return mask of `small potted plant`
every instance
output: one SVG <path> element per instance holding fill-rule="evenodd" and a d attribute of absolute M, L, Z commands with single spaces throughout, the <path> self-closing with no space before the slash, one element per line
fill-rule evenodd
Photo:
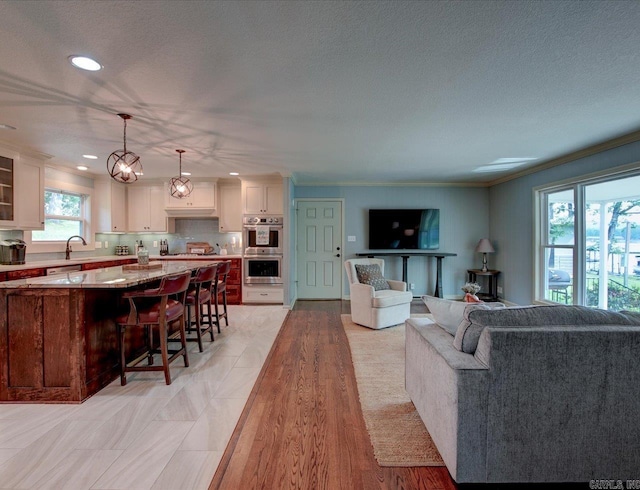
<path fill-rule="evenodd" d="M 477 297 L 477 293 L 481 290 L 481 286 L 476 283 L 467 282 L 461 289 L 465 292 L 464 301 L 472 303 L 473 302 L 483 302 Z"/>

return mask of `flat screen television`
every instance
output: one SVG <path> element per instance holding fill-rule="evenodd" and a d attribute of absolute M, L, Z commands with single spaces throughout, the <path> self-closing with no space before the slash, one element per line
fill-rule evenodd
<path fill-rule="evenodd" d="M 439 209 L 369 209 L 369 249 L 374 250 L 388 249 L 411 250 L 431 250 L 439 248 Z"/>

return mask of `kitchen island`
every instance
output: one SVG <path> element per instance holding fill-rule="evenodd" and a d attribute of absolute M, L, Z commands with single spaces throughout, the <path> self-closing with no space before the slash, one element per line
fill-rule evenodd
<path fill-rule="evenodd" d="M 0 402 L 34 402 L 79 403 L 97 392 L 119 376 L 119 353 L 114 319 L 120 314 L 128 311 L 128 302 L 122 298 L 123 292 L 131 290 L 152 287 L 164 276 L 198 268 L 210 264 L 210 260 L 192 261 L 162 261 L 162 269 L 139 271 L 123 270 L 123 265 L 58 275 L 0 282 Z M 145 349 L 141 332 L 131 329 L 125 340 L 127 355 L 136 355 Z"/>

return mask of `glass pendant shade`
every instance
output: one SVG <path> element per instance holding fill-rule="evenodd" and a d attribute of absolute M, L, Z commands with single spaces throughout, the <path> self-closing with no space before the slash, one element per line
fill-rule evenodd
<path fill-rule="evenodd" d="M 142 174 L 142 167 L 139 156 L 132 152 L 126 150 L 126 126 L 127 120 L 133 117 L 127 114 L 118 114 L 124 121 L 124 145 L 122 150 L 117 150 L 111 153 L 107 160 L 107 168 L 111 177 L 115 180 L 122 183 L 132 183 L 138 180 L 138 176 Z"/>
<path fill-rule="evenodd" d="M 190 180 L 186 177 L 182 175 L 181 164 L 181 160 L 182 154 L 186 150 L 176 150 L 180 155 L 179 174 L 177 177 L 173 177 L 170 181 L 169 186 L 170 195 L 175 198 L 180 199 L 188 197 L 191 193 L 193 189 L 193 185 Z"/>

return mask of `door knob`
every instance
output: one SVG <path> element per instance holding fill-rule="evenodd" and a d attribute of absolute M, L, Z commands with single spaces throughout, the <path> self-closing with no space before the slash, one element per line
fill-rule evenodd
<path fill-rule="evenodd" d="M 338 250 L 339 252 L 340 248 L 339 246 L 335 248 L 337 249 L 335 250 Z"/>
<path fill-rule="evenodd" d="M 339 253 L 334 256 L 339 257 L 341 256 Z"/>

